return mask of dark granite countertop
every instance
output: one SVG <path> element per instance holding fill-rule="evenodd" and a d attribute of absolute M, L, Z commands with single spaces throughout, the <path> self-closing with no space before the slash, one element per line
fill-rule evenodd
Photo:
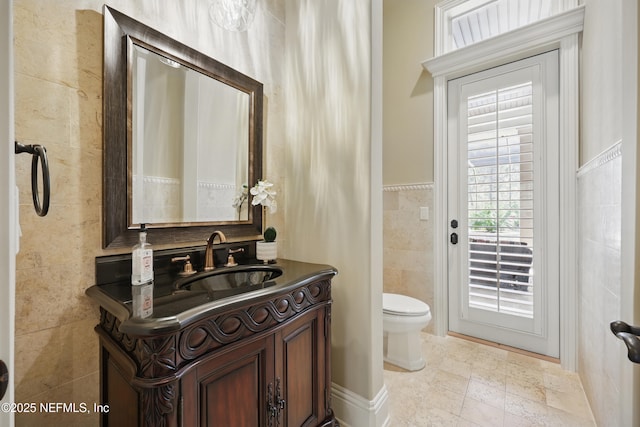
<path fill-rule="evenodd" d="M 193 290 L 177 289 L 178 282 L 157 281 L 154 285 L 153 315 L 143 319 L 133 317 L 131 287 L 128 283 L 115 283 L 95 285 L 86 290 L 86 294 L 106 310 L 114 315 L 120 322 L 119 331 L 136 336 L 148 336 L 171 332 L 181 329 L 199 320 L 217 313 L 266 300 L 317 280 L 329 279 L 338 273 L 336 269 L 328 265 L 308 263 L 283 259 L 278 259 L 275 264 L 269 264 L 269 268 L 276 268 L 282 271 L 281 275 L 265 282 L 264 286 L 250 291 L 220 298 L 205 290 Z M 211 272 L 201 272 L 187 279 L 192 281 L 209 275 L 265 267 L 261 264 L 247 264 L 234 267 L 221 267 Z"/>

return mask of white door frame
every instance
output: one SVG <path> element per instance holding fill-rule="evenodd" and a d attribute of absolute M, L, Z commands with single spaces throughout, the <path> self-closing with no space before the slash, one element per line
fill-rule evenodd
<path fill-rule="evenodd" d="M 637 297 L 640 290 L 640 279 L 637 272 L 638 237 L 636 237 L 640 221 L 637 217 L 638 193 L 640 187 L 637 182 L 639 172 L 638 165 L 638 72 L 638 36 L 639 8 L 637 2 L 622 2 L 622 46 L 625 63 L 622 69 L 622 85 L 627 95 L 622 97 L 622 183 L 621 260 L 621 282 L 620 311 L 621 319 L 636 325 L 640 324 L 640 302 Z M 637 404 L 640 394 L 640 365 L 635 365 L 628 360 L 624 351 L 625 356 L 620 362 L 620 397 L 619 408 L 622 424 L 627 425 L 638 425 L 640 421 L 640 409 Z"/>
<path fill-rule="evenodd" d="M 577 370 L 577 342 L 576 223 L 576 173 L 578 165 L 579 109 L 579 83 L 578 79 L 579 55 L 578 37 L 583 28 L 584 5 L 532 24 L 455 51 L 438 56 L 423 62 L 423 66 L 434 76 L 434 215 L 435 219 L 434 236 L 434 264 L 435 268 L 434 309 L 434 332 L 442 336 L 448 332 L 447 265 L 448 241 L 447 206 L 447 80 L 524 58 L 553 49 L 559 49 L 560 85 L 560 225 L 560 281 L 562 285 L 560 293 L 560 357 L 563 368 L 572 371 Z"/>
<path fill-rule="evenodd" d="M 14 402 L 14 326 L 15 304 L 15 256 L 17 244 L 16 239 L 15 183 L 14 146 L 13 70 L 13 25 L 12 0 L 0 2 L 0 142 L 0 234 L 5 242 L 0 247 L 0 358 L 7 364 L 9 371 L 9 386 L 2 402 Z M 0 425 L 14 427 L 14 418 L 12 412 L 0 411 Z"/>

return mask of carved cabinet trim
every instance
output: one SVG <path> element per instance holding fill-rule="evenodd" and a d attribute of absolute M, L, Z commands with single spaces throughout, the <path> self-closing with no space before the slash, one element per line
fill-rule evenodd
<path fill-rule="evenodd" d="M 336 425 L 330 403 L 330 365 L 331 279 L 325 279 L 312 282 L 262 301 L 249 302 L 244 306 L 220 312 L 191 324 L 178 331 L 152 336 L 132 336 L 119 330 L 120 321 L 111 313 L 102 307 L 100 323 L 96 328 L 101 340 L 101 354 L 102 402 L 108 404 L 110 399 L 117 399 L 117 392 L 110 391 L 106 371 L 115 369 L 122 377 L 121 384 L 128 383 L 138 396 L 139 414 L 139 426 L 183 426 L 184 412 L 182 397 L 186 386 L 185 379 L 194 379 L 194 367 L 201 366 L 221 354 L 227 354 L 246 341 L 270 336 L 296 319 L 315 310 L 318 314 L 318 340 L 322 340 L 322 380 L 315 380 L 324 387 L 315 394 L 322 396 L 322 410 L 318 415 L 320 425 Z M 102 425 L 110 425 L 108 414 L 103 414 Z"/>

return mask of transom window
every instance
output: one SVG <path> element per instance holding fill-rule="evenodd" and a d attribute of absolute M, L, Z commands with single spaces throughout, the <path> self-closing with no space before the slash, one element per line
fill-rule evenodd
<path fill-rule="evenodd" d="M 544 19 L 575 6 L 568 3 L 576 3 L 574 0 L 446 0 L 436 5 L 436 37 L 440 39 L 436 41 L 436 56 L 468 46 L 481 41 L 513 30 Z"/>

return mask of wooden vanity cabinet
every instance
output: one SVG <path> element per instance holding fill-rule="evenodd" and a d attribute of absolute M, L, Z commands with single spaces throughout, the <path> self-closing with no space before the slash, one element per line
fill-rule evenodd
<path fill-rule="evenodd" d="M 330 405 L 330 323 L 331 315 L 330 280 L 320 280 L 261 302 L 230 310 L 199 321 L 175 333 L 148 337 L 134 337 L 118 332 L 118 321 L 103 308 L 101 323 L 96 328 L 100 336 L 101 359 L 102 403 L 109 406 L 109 412 L 102 415 L 102 426 L 214 426 L 219 427 L 292 426 L 338 426 Z"/>

